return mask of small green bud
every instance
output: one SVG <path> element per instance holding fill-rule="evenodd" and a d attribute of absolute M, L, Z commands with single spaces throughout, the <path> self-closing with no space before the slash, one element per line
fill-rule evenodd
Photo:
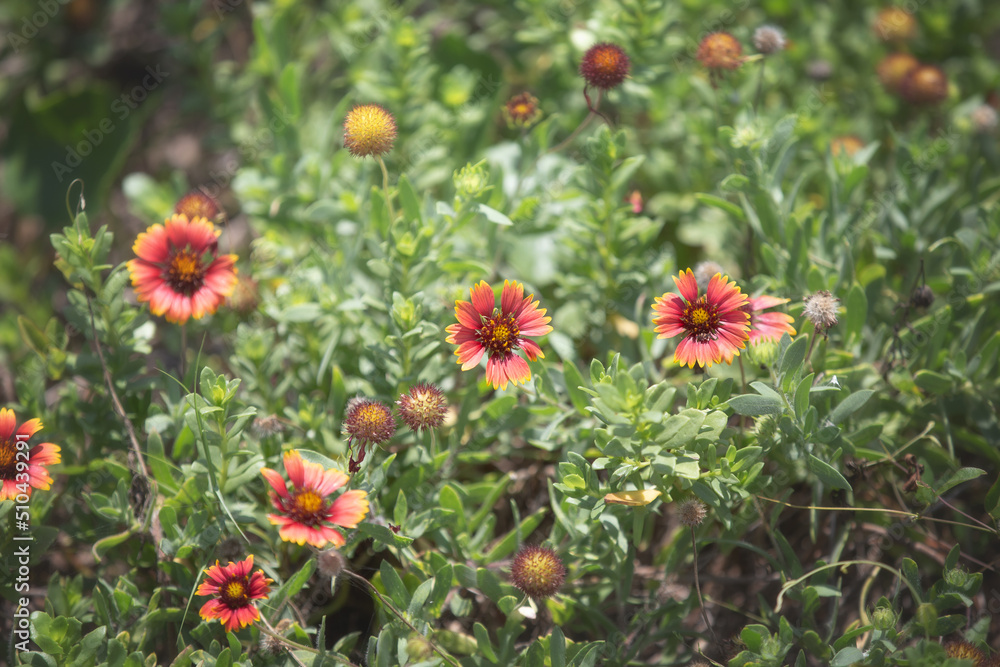
<path fill-rule="evenodd" d="M 951 586 L 958 588 L 964 587 L 968 580 L 968 575 L 966 571 L 960 568 L 953 568 L 946 571 L 944 577 L 945 581 Z"/>
<path fill-rule="evenodd" d="M 489 190 L 489 172 L 484 160 L 474 165 L 469 164 L 454 173 L 453 181 L 457 197 L 461 199 L 473 199 L 483 194 Z"/>
<path fill-rule="evenodd" d="M 897 620 L 897 614 L 892 608 L 886 607 L 877 607 L 872 613 L 871 617 L 873 626 L 877 629 L 884 632 L 895 628 Z"/>
<path fill-rule="evenodd" d="M 938 616 L 937 612 L 933 604 L 929 603 L 922 603 L 917 609 L 915 615 L 915 620 L 928 634 L 933 635 L 935 626 L 937 622 Z"/>

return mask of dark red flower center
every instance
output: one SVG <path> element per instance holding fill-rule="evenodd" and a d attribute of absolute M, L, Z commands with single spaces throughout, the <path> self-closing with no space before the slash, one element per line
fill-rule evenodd
<path fill-rule="evenodd" d="M 520 331 L 512 313 L 504 314 L 495 311 L 489 319 L 485 319 L 476 333 L 477 338 L 487 350 L 491 356 L 506 356 L 515 348 L 519 347 L 518 343 Z"/>
<path fill-rule="evenodd" d="M 686 305 L 680 321 L 697 343 L 704 343 L 717 339 L 720 320 L 717 307 L 710 304 L 703 297 L 697 301 Z"/>
<path fill-rule="evenodd" d="M 0 440 L 0 480 L 12 480 L 16 479 L 16 449 L 14 443 L 9 440 Z"/>
<path fill-rule="evenodd" d="M 165 273 L 165 279 L 174 291 L 187 296 L 191 296 L 203 286 L 206 268 L 200 256 L 196 255 L 190 248 L 185 248 L 172 256 L 168 261 Z"/>
<path fill-rule="evenodd" d="M 220 586 L 220 601 L 231 609 L 236 609 L 244 607 L 249 604 L 249 580 L 245 577 L 229 579 Z"/>
<path fill-rule="evenodd" d="M 312 489 L 305 489 L 294 494 L 290 501 L 287 513 L 298 522 L 310 526 L 315 526 L 322 522 L 326 505 L 324 497 Z"/>

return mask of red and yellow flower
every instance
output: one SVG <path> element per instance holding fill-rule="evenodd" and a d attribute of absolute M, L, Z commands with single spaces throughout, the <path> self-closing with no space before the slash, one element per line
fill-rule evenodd
<path fill-rule="evenodd" d="M 533 295 L 523 297 L 523 284 L 505 280 L 500 300 L 501 306 L 497 309 L 494 291 L 488 283 L 481 281 L 470 289 L 471 302 L 456 301 L 455 312 L 458 323 L 450 325 L 445 330 L 450 334 L 446 341 L 458 346 L 455 352 L 464 371 L 476 366 L 485 354 L 487 355 L 486 378 L 494 388 L 506 389 L 508 383 L 518 384 L 527 382 L 531 377 L 530 369 L 526 361 L 514 352 L 521 349 L 531 361 L 545 357 L 538 344 L 525 337 L 544 335 L 552 331 L 551 318 L 545 316 L 546 309 L 538 309 L 539 301 L 532 301 Z"/>
<path fill-rule="evenodd" d="M 195 592 L 200 596 L 218 596 L 204 603 L 200 611 L 200 616 L 207 621 L 217 619 L 224 624 L 226 631 L 234 631 L 253 624 L 260 619 L 260 612 L 253 604 L 253 600 L 266 598 L 270 591 L 271 579 L 265 578 L 261 570 L 251 573 L 254 558 L 252 554 L 244 560 L 237 563 L 232 561 L 226 566 L 220 566 L 217 560 L 215 565 L 205 570 L 206 578 Z"/>
<path fill-rule="evenodd" d="M 706 368 L 723 361 L 730 365 L 749 338 L 750 316 L 743 308 L 750 302 L 735 283 L 717 273 L 710 279 L 705 295 L 700 296 L 696 278 L 690 268 L 673 278 L 680 294 L 667 293 L 655 299 L 653 308 L 656 313 L 653 320 L 659 339 L 681 335 L 685 336 L 678 345 L 674 358 L 676 363 L 693 367 L 696 363 Z"/>
<path fill-rule="evenodd" d="M 219 255 L 217 238 L 221 234 L 208 219 L 200 217 L 189 219 L 184 214 L 175 214 L 162 225 L 156 224 L 139 234 L 133 246 L 137 258 L 129 261 L 127 265 L 138 301 L 150 303 L 150 311 L 156 316 L 165 316 L 168 321 L 183 324 L 190 318 L 199 319 L 214 312 L 233 291 L 237 281 L 236 255 Z"/>
<path fill-rule="evenodd" d="M 744 310 L 750 314 L 750 322 L 749 343 L 753 345 L 759 342 L 779 340 L 784 333 L 794 336 L 796 331 L 792 324 L 795 319 L 786 313 L 778 312 L 763 313 L 764 310 L 789 302 L 791 300 L 764 295 L 750 299 Z"/>
<path fill-rule="evenodd" d="M 283 458 L 286 471 L 293 487 L 290 492 L 284 478 L 274 470 L 263 468 L 261 473 L 275 491 L 270 494 L 271 500 L 278 513 L 268 515 L 269 522 L 280 527 L 279 534 L 282 539 L 302 545 L 307 543 L 318 548 L 324 547 L 329 543 L 339 547 L 345 544 L 345 538 L 334 526 L 352 529 L 368 514 L 369 504 L 366 491 L 360 490 L 349 490 L 330 502 L 327 498 L 350 480 L 347 474 L 335 469 L 325 469 L 322 465 L 304 461 L 297 451 L 293 450 L 285 453 Z"/>
<path fill-rule="evenodd" d="M 53 482 L 45 466 L 61 462 L 60 447 L 52 443 L 40 443 L 27 450 L 27 441 L 43 427 L 41 419 L 32 419 L 17 426 L 15 414 L 12 410 L 4 408 L 0 410 L 0 501 L 7 499 L 13 500 L 19 495 L 30 496 L 33 489 L 48 490 Z"/>

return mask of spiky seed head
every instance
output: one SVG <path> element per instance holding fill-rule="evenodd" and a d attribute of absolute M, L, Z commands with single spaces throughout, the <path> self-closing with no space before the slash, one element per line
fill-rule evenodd
<path fill-rule="evenodd" d="M 517 588 L 534 599 L 544 599 L 550 597 L 556 593 L 564 582 L 566 574 L 566 569 L 558 555 L 551 548 L 533 545 L 529 545 L 522 548 L 515 557 L 511 569 L 511 583 Z"/>

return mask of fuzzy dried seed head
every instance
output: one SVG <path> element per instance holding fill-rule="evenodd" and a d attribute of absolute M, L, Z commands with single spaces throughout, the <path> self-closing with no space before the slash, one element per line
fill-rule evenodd
<path fill-rule="evenodd" d="M 815 60 L 809 62 L 806 66 L 806 74 L 812 79 L 816 81 L 826 81 L 833 75 L 833 66 L 829 61 L 823 60 Z"/>
<path fill-rule="evenodd" d="M 697 53 L 697 59 L 707 68 L 713 70 L 721 69 L 734 70 L 740 67 L 744 60 L 742 56 L 742 47 L 739 41 L 731 34 L 724 32 L 716 32 L 708 35 L 701 41 Z"/>
<path fill-rule="evenodd" d="M 970 118 L 973 124 L 975 131 L 984 134 L 992 132 L 998 126 L 998 115 L 996 110 L 988 104 L 982 104 L 970 113 Z"/>
<path fill-rule="evenodd" d="M 351 441 L 356 440 L 363 444 L 380 444 L 390 439 L 394 433 L 396 425 L 395 420 L 389 408 L 381 402 L 364 398 L 356 398 L 349 401 L 343 427 Z"/>
<path fill-rule="evenodd" d="M 692 498 L 682 502 L 677 506 L 676 511 L 679 520 L 682 525 L 690 527 L 695 527 L 701 524 L 707 515 L 707 507 L 701 501 Z"/>
<path fill-rule="evenodd" d="M 557 592 L 565 580 L 566 570 L 559 556 L 551 548 L 529 545 L 522 548 L 515 557 L 511 569 L 511 583 L 517 588 L 534 599 L 544 599 L 552 596 Z"/>
<path fill-rule="evenodd" d="M 839 299 L 826 290 L 821 290 L 805 298 L 804 303 L 803 315 L 813 324 L 817 331 L 829 329 L 838 323 L 837 314 Z"/>
<path fill-rule="evenodd" d="M 614 43 L 600 43 L 590 48 L 584 55 L 580 65 L 580 74 L 586 80 L 587 84 L 603 90 L 609 90 L 621 84 L 628 75 L 630 70 L 630 60 L 622 48 Z"/>
<path fill-rule="evenodd" d="M 786 42 L 785 33 L 778 27 L 771 25 L 765 25 L 756 29 L 753 35 L 752 40 L 756 49 L 761 53 L 765 55 L 769 55 L 782 50 L 786 47 Z"/>
<path fill-rule="evenodd" d="M 442 424 L 448 407 L 447 401 L 442 393 L 436 386 L 424 383 L 413 386 L 409 393 L 401 395 L 396 403 L 402 420 L 413 430 L 418 430 L 438 427 Z"/>
<path fill-rule="evenodd" d="M 717 273 L 727 276 L 727 271 L 718 263 L 710 260 L 706 260 L 697 264 L 693 271 L 699 290 L 703 291 L 707 290 L 708 284 L 713 276 Z"/>
<path fill-rule="evenodd" d="M 317 569 L 325 576 L 335 579 L 343 572 L 347 564 L 346 560 L 337 548 L 331 548 L 324 551 L 320 552 L 317 558 Z"/>
<path fill-rule="evenodd" d="M 279 418 L 275 415 L 257 416 L 253 424 L 252 429 L 258 438 L 262 438 L 277 434 L 284 430 L 284 426 Z"/>
<path fill-rule="evenodd" d="M 354 157 L 380 156 L 388 152 L 392 147 L 397 134 L 396 124 L 393 115 L 378 104 L 367 104 L 354 107 L 348 114 L 344 123 L 344 145 Z"/>

